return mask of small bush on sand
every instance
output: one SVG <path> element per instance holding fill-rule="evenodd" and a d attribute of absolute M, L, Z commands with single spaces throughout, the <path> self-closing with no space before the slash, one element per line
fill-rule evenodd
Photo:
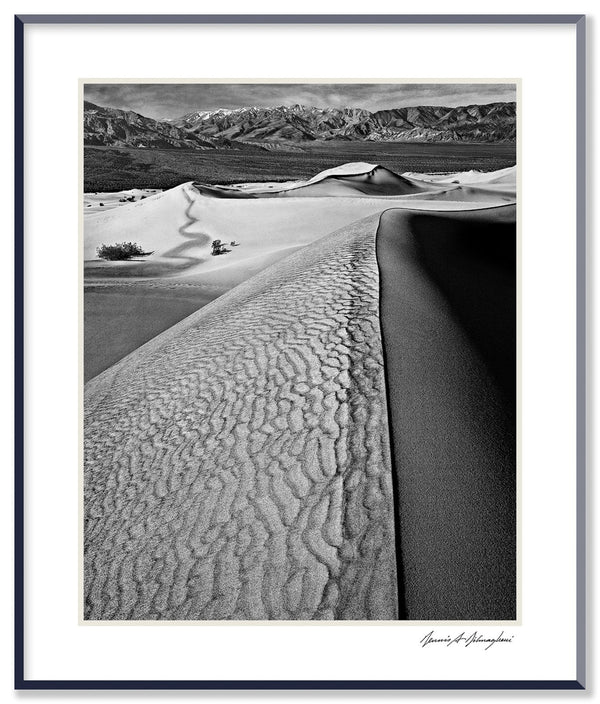
<path fill-rule="evenodd" d="M 215 256 L 227 253 L 231 251 L 227 249 L 225 244 L 220 239 L 212 240 L 211 247 L 211 255 Z"/>
<path fill-rule="evenodd" d="M 96 249 L 97 255 L 100 258 L 113 261 L 123 260 L 127 260 L 133 257 L 146 254 L 142 248 L 136 243 L 126 242 L 110 245 L 104 244 Z"/>

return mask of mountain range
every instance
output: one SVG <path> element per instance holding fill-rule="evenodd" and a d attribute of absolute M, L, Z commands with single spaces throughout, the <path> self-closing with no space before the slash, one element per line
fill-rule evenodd
<path fill-rule="evenodd" d="M 145 117 L 135 112 L 100 106 L 84 102 L 84 144 L 94 146 L 121 146 L 145 148 L 173 148 L 196 149 L 231 148 L 302 149 L 302 144 L 319 140 L 417 142 L 514 142 L 516 138 L 516 102 L 504 102 L 454 107 L 430 106 L 406 107 L 373 112 L 357 108 L 320 108 L 303 105 L 206 110 L 192 112 L 175 119 L 161 120 Z"/>

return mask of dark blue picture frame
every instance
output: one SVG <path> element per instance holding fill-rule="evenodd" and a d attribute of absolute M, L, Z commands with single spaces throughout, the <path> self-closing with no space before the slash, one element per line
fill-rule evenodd
<path fill-rule="evenodd" d="M 586 78 L 585 15 L 331 15 L 139 15 L 15 15 L 15 351 L 15 677 L 15 688 L 19 690 L 540 690 L 585 690 L 585 458 L 586 454 L 585 417 L 586 394 L 585 355 L 586 284 L 585 279 L 585 172 L 586 168 L 585 135 L 585 82 Z M 27 24 L 96 24 L 112 24 L 469 24 L 568 24 L 576 26 L 577 50 L 577 234 L 577 562 L 577 679 L 558 681 L 524 680 L 433 680 L 226 680 L 25 680 L 24 669 L 24 511 L 24 362 L 24 157 L 24 64 L 25 56 L 24 29 Z"/>

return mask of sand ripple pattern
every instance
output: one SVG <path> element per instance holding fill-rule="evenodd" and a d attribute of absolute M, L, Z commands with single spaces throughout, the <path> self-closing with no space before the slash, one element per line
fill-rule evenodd
<path fill-rule="evenodd" d="M 366 218 L 307 247 L 241 285 L 167 331 L 88 383 L 85 390 L 84 475 L 85 512 L 84 609 L 86 619 L 200 620 L 391 619 L 398 618 L 391 466 L 382 350 L 378 318 L 378 271 L 374 251 L 378 216 Z"/>

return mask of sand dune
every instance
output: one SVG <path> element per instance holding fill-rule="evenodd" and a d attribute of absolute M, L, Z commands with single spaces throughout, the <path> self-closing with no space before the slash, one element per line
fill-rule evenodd
<path fill-rule="evenodd" d="M 189 313 L 194 301 L 201 305 L 246 280 L 278 260 L 342 227 L 366 216 L 379 213 L 392 206 L 424 211 L 448 211 L 483 208 L 514 201 L 514 189 L 496 193 L 454 184 L 426 185 L 427 190 L 411 185 L 411 181 L 372 164 L 349 164 L 319 174 L 309 181 L 286 184 L 252 184 L 226 189 L 231 193 L 237 189 L 237 199 L 214 197 L 215 193 L 189 183 L 132 203 L 119 203 L 121 197 L 141 196 L 137 191 L 93 195 L 96 200 L 119 206 L 112 209 L 84 208 L 84 239 L 85 279 L 88 292 L 85 323 L 86 349 L 85 376 L 87 380 Z M 124 262 L 107 262 L 96 258 L 96 247 L 123 241 L 135 241 L 153 255 Z M 235 239 L 239 246 L 229 246 L 227 255 L 211 257 L 211 242 L 216 239 L 228 243 Z M 399 184 L 405 192 L 407 186 L 414 191 L 392 196 L 372 195 Z M 506 180 L 511 174 L 485 174 L 485 183 Z M 271 187 L 284 188 L 283 198 L 267 197 L 265 192 Z M 154 309 L 147 302 L 152 298 L 157 300 L 159 287 L 167 289 Z M 120 306 L 119 325 L 115 326 L 114 305 Z M 131 330 L 128 340 L 120 330 Z M 484 183 L 484 175 L 479 174 L 479 183 Z M 318 196 L 314 189 L 324 189 Z"/>
<path fill-rule="evenodd" d="M 133 241 L 142 243 L 144 250 L 161 252 L 185 241 L 185 228 L 191 222 L 187 212 L 192 200 L 192 192 L 188 183 L 154 195 L 142 200 L 125 204 L 106 211 L 87 213 L 84 209 L 84 259 L 87 263 L 94 260 L 100 265 L 105 265 L 116 273 L 138 264 L 144 265 L 145 262 L 104 262 L 97 258 L 96 248 L 102 244 L 111 244 L 116 242 Z M 172 269 L 177 269 L 177 253 L 173 257 Z"/>
<path fill-rule="evenodd" d="M 91 216 L 85 220 L 84 254 L 86 261 L 86 276 L 113 277 L 131 276 L 148 278 L 183 276 L 189 281 L 193 279 L 205 282 L 210 272 L 219 271 L 218 279 L 223 284 L 236 285 L 277 259 L 354 221 L 383 210 L 385 206 L 379 199 L 319 199 L 317 203 L 305 198 L 300 203 L 266 199 L 223 200 L 204 196 L 191 184 L 184 184 L 161 195 L 105 213 Z M 154 254 L 145 261 L 123 262 L 104 262 L 95 258 L 95 249 L 103 242 L 138 241 L 147 250 L 154 250 Z M 227 243 L 235 239 L 240 247 L 230 247 L 230 253 L 216 257 L 211 256 L 211 241 L 218 238 Z"/>
<path fill-rule="evenodd" d="M 273 197 L 286 197 L 351 196 L 399 196 L 424 192 L 434 189 L 427 183 L 417 185 L 379 165 L 360 162 L 346 164 L 324 171 L 305 181 L 294 181 L 282 183 L 268 183 L 242 184 L 231 186 L 202 187 L 202 193 L 224 198 Z"/>
<path fill-rule="evenodd" d="M 405 179 L 421 183 L 444 184 L 473 185 L 481 185 L 497 183 L 501 183 L 515 187 L 516 183 L 516 166 L 512 166 L 492 172 L 481 172 L 472 170 L 464 172 L 459 172 L 447 174 L 427 174 L 411 172 L 407 172 L 402 175 Z"/>
<path fill-rule="evenodd" d="M 216 291 L 222 295 L 136 349 L 85 384 L 84 412 L 85 616 L 89 619 L 209 620 L 304 619 L 512 619 L 515 612 L 515 361 L 514 207 L 515 169 L 491 174 L 403 175 L 401 183 L 414 184 L 417 190 L 403 195 L 365 195 L 365 163 L 282 190 L 283 197 L 269 197 L 251 184 L 234 198 L 214 197 L 191 183 L 84 219 L 87 255 L 101 242 L 133 240 L 156 252 L 144 262 L 86 264 L 86 280 L 120 291 L 155 286 L 155 308 L 169 325 L 176 317 L 163 310 L 162 290 Z M 226 256 L 210 257 L 212 239 L 240 242 Z M 336 188 L 341 195 L 297 195 L 299 190 Z M 387 187 L 387 175 L 375 171 L 376 187 Z"/>
<path fill-rule="evenodd" d="M 427 174 L 407 173 L 403 174 L 404 178 L 415 185 L 421 187 L 425 185 L 440 187 L 448 186 L 453 188 L 457 198 L 462 194 L 465 200 L 475 200 L 479 198 L 489 198 L 493 195 L 504 198 L 505 202 L 515 203 L 516 199 L 516 165 L 490 173 L 472 171 L 449 174 Z"/>
<path fill-rule="evenodd" d="M 497 250 L 510 252 L 512 212 L 499 208 L 474 213 L 444 214 L 392 210 L 357 222 L 304 248 L 234 289 L 142 347 L 85 385 L 86 599 L 88 618 L 115 619 L 509 619 L 514 617 L 515 542 L 514 424 L 506 377 L 497 372 L 501 366 L 514 374 L 514 350 L 505 344 L 499 360 L 494 345 L 514 332 L 514 308 L 489 270 L 476 265 L 482 256 L 498 266 Z M 376 231 L 383 287 L 380 310 L 375 244 Z M 487 327 L 481 308 L 489 310 L 501 328 Z M 510 294 L 510 261 L 499 260 Z M 480 251 L 486 232 L 495 242 Z M 474 252 L 464 258 L 465 237 Z M 386 399 L 383 350 L 390 403 Z M 400 521 L 394 528 L 394 501 Z M 391 448 L 386 415 L 391 419 Z"/>
<path fill-rule="evenodd" d="M 500 193 L 480 191 L 481 183 L 494 184 L 498 177 L 492 173 L 478 179 L 479 187 L 444 184 L 436 187 L 423 181 L 421 186 L 376 165 L 359 163 L 346 165 L 323 172 L 308 181 L 277 185 L 278 193 L 286 198 L 270 198 L 269 184 L 211 189 L 189 183 L 140 201 L 103 213 L 90 213 L 85 219 L 84 254 L 87 278 L 125 277 L 129 276 L 150 278 L 180 276 L 201 278 L 203 282 L 215 282 L 211 272 L 218 271 L 221 285 L 236 285 L 282 256 L 358 219 L 384 210 L 392 206 L 422 210 L 460 210 L 498 205 L 514 201 L 514 194 L 504 182 Z M 146 251 L 155 251 L 152 256 L 139 261 L 121 262 L 105 262 L 96 258 L 96 248 L 102 244 L 129 240 L 139 242 Z M 211 257 L 210 243 L 214 239 L 239 242 L 239 246 L 223 256 Z M 215 197 L 217 191 L 237 194 L 236 198 Z"/>
<path fill-rule="evenodd" d="M 96 212 L 102 212 L 128 204 L 134 201 L 139 201 L 155 195 L 161 192 L 157 189 L 130 189 L 122 191 L 105 193 L 88 193 L 84 195 L 83 207 L 86 216 Z"/>
<path fill-rule="evenodd" d="M 379 165 L 359 162 L 346 164 L 324 171 L 305 181 L 237 184 L 232 186 L 209 186 L 196 184 L 202 195 L 228 199 L 286 197 L 337 197 L 342 196 L 357 197 L 382 196 L 422 198 L 429 200 L 444 194 L 454 193 L 454 197 L 447 196 L 447 200 L 466 202 L 477 199 L 476 188 L 499 192 L 512 197 L 513 203 L 516 195 L 516 168 L 512 167 L 489 173 L 473 171 L 450 174 L 429 174 L 407 173 L 399 175 Z"/>
<path fill-rule="evenodd" d="M 377 215 L 338 232 L 295 253 L 179 323 L 88 383 L 85 392 L 85 617 L 97 619 L 392 619 L 398 618 L 392 485 L 382 357 L 378 316 L 378 277 L 374 251 Z"/>

